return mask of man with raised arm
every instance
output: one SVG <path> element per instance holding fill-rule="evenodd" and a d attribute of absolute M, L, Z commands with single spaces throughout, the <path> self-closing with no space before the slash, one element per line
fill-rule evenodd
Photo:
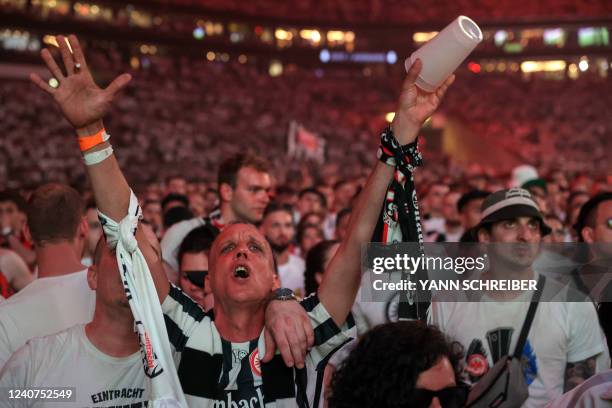
<path fill-rule="evenodd" d="M 273 327 L 289 319 L 295 326 L 296 331 L 288 331 L 285 338 L 276 333 L 276 343 L 282 348 L 287 342 L 300 343 L 306 348 L 309 332 L 314 327 L 314 345 L 304 359 L 299 348 L 292 347 L 290 356 L 284 355 L 285 364 L 268 349 L 263 360 L 259 360 L 259 349 L 264 347 L 263 334 L 266 306 L 271 297 L 283 300 L 292 297 L 285 289 L 273 293 L 274 260 L 271 248 L 257 228 L 251 224 L 237 223 L 227 226 L 213 243 L 210 254 L 209 276 L 214 299 L 214 320 L 178 289 L 168 282 L 162 269 L 158 251 L 149 244 L 139 228 L 136 233 L 138 244 L 149 266 L 162 307 L 170 340 L 176 350 L 183 353 L 177 372 L 190 407 L 279 406 L 305 405 L 304 384 L 309 381 L 301 370 L 293 371 L 292 366 L 321 370 L 330 354 L 348 340 L 345 332 L 352 324 L 349 313 L 360 283 L 360 254 L 362 244 L 369 242 L 381 208 L 370 203 L 382 203 L 395 168 L 378 161 L 354 207 L 347 235 L 328 267 L 318 292 L 300 303 L 309 316 L 306 324 L 287 315 L 271 323 Z M 34 83 L 53 96 L 67 119 L 76 129 L 99 210 L 115 221 L 126 217 L 130 203 L 131 192 L 108 143 L 102 120 L 117 93 L 131 80 L 128 74 L 120 75 L 104 90 L 94 83 L 77 39 L 70 35 L 71 54 L 63 36 L 57 37 L 66 71 L 65 76 L 46 49 L 41 55 L 60 86 L 52 88 L 34 73 L 31 77 Z M 435 93 L 426 93 L 417 89 L 414 83 L 422 64 L 418 62 L 413 65 L 404 83 L 392 129 L 386 131 L 384 136 L 396 139 L 398 145 L 414 144 L 422 122 L 434 112 L 454 77 L 450 77 Z"/>

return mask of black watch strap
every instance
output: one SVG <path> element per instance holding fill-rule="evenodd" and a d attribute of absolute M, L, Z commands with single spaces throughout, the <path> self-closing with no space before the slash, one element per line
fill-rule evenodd
<path fill-rule="evenodd" d="M 297 300 L 297 299 L 294 293 L 291 289 L 285 288 L 281 288 L 274 290 L 272 293 L 271 300 L 279 300 L 283 301 L 290 300 Z"/>

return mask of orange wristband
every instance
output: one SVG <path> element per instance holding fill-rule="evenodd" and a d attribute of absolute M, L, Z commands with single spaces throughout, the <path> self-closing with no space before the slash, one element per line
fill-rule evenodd
<path fill-rule="evenodd" d="M 109 140 L 110 136 L 109 133 L 108 135 L 103 127 L 99 132 L 93 135 L 80 137 L 78 139 L 79 145 L 82 152 L 90 149 Z"/>

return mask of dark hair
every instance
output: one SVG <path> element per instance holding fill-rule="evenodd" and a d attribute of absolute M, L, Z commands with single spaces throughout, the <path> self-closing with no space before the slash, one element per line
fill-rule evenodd
<path fill-rule="evenodd" d="M 285 212 L 291 216 L 293 222 L 293 211 L 291 206 L 283 204 L 280 204 L 276 202 L 270 202 L 265 209 L 263 214 L 263 218 L 264 218 L 268 215 L 275 212 Z"/>
<path fill-rule="evenodd" d="M 143 210 L 147 207 L 151 205 L 157 204 L 161 206 L 161 204 L 159 200 L 153 199 L 147 199 L 143 202 L 142 207 Z"/>
<path fill-rule="evenodd" d="M 187 196 L 181 194 L 171 193 L 166 195 L 163 199 L 161 203 L 162 209 L 162 211 L 164 211 L 166 207 L 170 202 L 177 201 L 182 203 L 184 207 L 189 207 L 189 201 Z"/>
<path fill-rule="evenodd" d="M 321 227 L 315 224 L 311 223 L 302 223 L 300 222 L 297 229 L 296 236 L 296 240 L 298 245 L 300 245 L 306 231 L 307 230 L 313 228 L 311 229 L 316 229 L 319 233 L 321 237 L 324 237 L 324 233 Z"/>
<path fill-rule="evenodd" d="M 315 277 L 316 273 L 324 273 L 324 266 L 329 250 L 340 241 L 326 240 L 319 243 L 310 249 L 306 255 L 305 264 L 304 281 L 305 279 L 305 295 L 308 295 L 317 291 L 318 287 Z"/>
<path fill-rule="evenodd" d="M 568 210 L 572 207 L 573 204 L 572 203 L 574 199 L 580 196 L 585 196 L 589 197 L 589 194 L 585 192 L 581 191 L 573 191 L 575 192 L 571 192 L 567 200 L 566 206 Z"/>
<path fill-rule="evenodd" d="M 19 211 L 25 212 L 27 207 L 26 201 L 23 197 L 18 191 L 14 190 L 5 190 L 0 192 L 0 202 L 10 202 L 14 203 Z"/>
<path fill-rule="evenodd" d="M 350 180 L 348 179 L 340 179 L 340 180 L 336 182 L 333 186 L 333 190 L 335 191 L 342 187 L 344 185 L 350 183 Z"/>
<path fill-rule="evenodd" d="M 180 175 L 176 174 L 172 175 L 170 175 L 165 178 L 165 183 L 168 184 L 172 181 L 178 179 L 187 182 L 187 179 L 184 177 Z"/>
<path fill-rule="evenodd" d="M 222 184 L 227 184 L 234 188 L 236 187 L 237 175 L 241 168 L 251 167 L 260 172 L 268 173 L 270 167 L 268 162 L 261 157 L 250 153 L 239 153 L 228 158 L 221 163 L 218 173 L 218 187 L 220 188 Z"/>
<path fill-rule="evenodd" d="M 74 189 L 66 185 L 55 183 L 49 183 L 38 188 L 33 192 L 27 205 L 27 218 L 28 225 L 33 241 L 37 245 L 43 245 L 43 243 L 54 243 L 65 240 L 75 240 L 78 226 L 81 221 L 85 209 L 85 205 L 79 193 Z"/>
<path fill-rule="evenodd" d="M 459 344 L 449 342 L 441 331 L 420 321 L 402 321 L 377 326 L 362 337 L 332 379 L 329 403 L 329 408 L 376 408 L 380 407 L 393 408 L 401 408 L 413 406 L 413 395 L 419 374 L 429 369 L 439 362 L 441 357 L 447 357 L 453 366 L 457 381 L 459 374 L 459 362 L 463 354 Z"/>
<path fill-rule="evenodd" d="M 602 192 L 592 197 L 586 202 L 582 206 L 574 226 L 573 226 L 580 242 L 584 242 L 581 231 L 585 226 L 594 227 L 597 209 L 602 202 L 612 200 L 612 192 Z"/>
<path fill-rule="evenodd" d="M 90 210 L 88 209 L 93 209 L 97 210 L 97 205 L 94 199 L 92 198 L 91 198 L 87 200 L 85 207 L 85 211 Z"/>
<path fill-rule="evenodd" d="M 560 217 L 553 213 L 549 213 L 545 215 L 544 218 L 545 222 L 548 219 L 554 220 L 560 222 L 562 225 L 563 223 L 563 222 Z"/>
<path fill-rule="evenodd" d="M 322 207 L 327 208 L 327 200 L 324 194 L 315 188 L 307 188 L 300 191 L 298 197 L 300 200 L 304 195 L 309 194 L 313 194 L 317 196 L 322 206 Z"/>
<path fill-rule="evenodd" d="M 464 207 L 472 201 L 485 198 L 490 195 L 490 192 L 481 190 L 472 190 L 464 194 L 463 194 L 457 202 L 457 209 L 460 213 Z"/>
<path fill-rule="evenodd" d="M 163 216 L 163 223 L 164 229 L 168 229 L 173 225 L 181 221 L 188 220 L 194 218 L 193 214 L 187 207 L 179 206 L 178 207 L 174 207 L 168 210 Z"/>
<path fill-rule="evenodd" d="M 317 217 L 321 219 L 321 225 L 325 223 L 325 219 L 324 215 L 319 212 L 313 211 L 312 211 L 302 215 L 298 224 L 298 228 L 299 228 L 306 224 L 310 224 L 319 225 L 318 223 L 312 222 L 309 221 L 309 218 L 314 217 L 312 216 Z"/>
<path fill-rule="evenodd" d="M 206 224 L 190 231 L 185 237 L 181 243 L 178 250 L 178 256 L 179 270 L 181 268 L 183 255 L 187 253 L 192 253 L 209 252 L 213 242 L 220 232 L 216 227 Z"/>
<path fill-rule="evenodd" d="M 290 187 L 286 185 L 282 185 L 276 188 L 276 192 L 277 196 L 280 195 L 284 194 L 291 195 L 295 194 L 295 191 Z"/>
<path fill-rule="evenodd" d="M 337 214 L 336 220 L 336 224 L 335 225 L 337 229 L 340 224 L 341 220 L 345 217 L 350 215 L 352 211 L 352 209 L 350 208 L 342 208 Z"/>

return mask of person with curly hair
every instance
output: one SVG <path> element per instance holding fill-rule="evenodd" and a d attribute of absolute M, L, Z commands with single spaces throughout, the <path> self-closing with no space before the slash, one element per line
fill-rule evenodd
<path fill-rule="evenodd" d="M 341 408 L 358 407 L 365 408 L 398 407 L 427 408 L 431 407 L 456 408 L 466 405 L 467 389 L 459 383 L 459 364 L 462 352 L 459 344 L 449 342 L 438 329 L 418 321 L 402 321 L 377 326 L 362 337 L 332 379 L 328 404 L 329 408 Z"/>

